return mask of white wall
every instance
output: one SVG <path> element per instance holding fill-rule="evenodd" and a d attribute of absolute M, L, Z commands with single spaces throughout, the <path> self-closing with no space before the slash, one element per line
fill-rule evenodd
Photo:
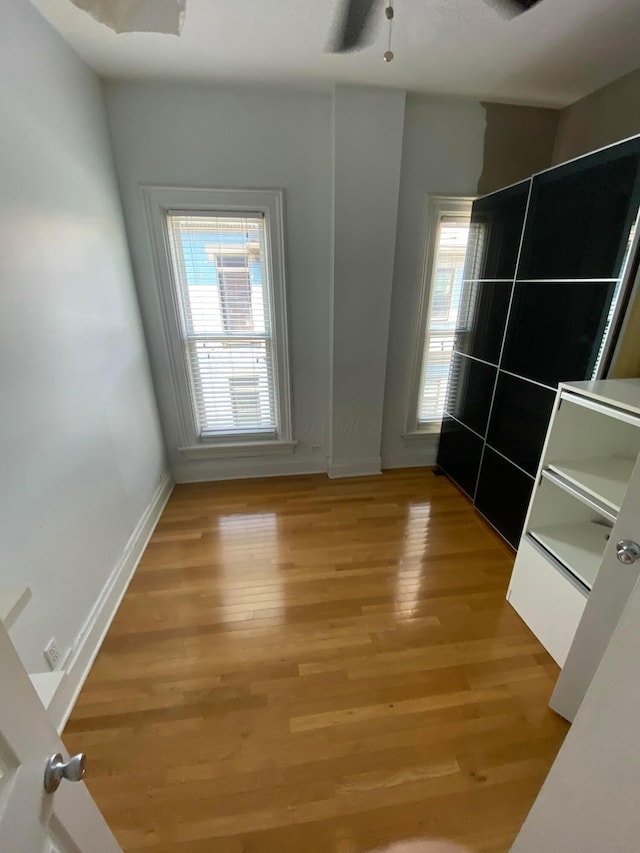
<path fill-rule="evenodd" d="M 178 481 L 326 470 L 329 387 L 329 310 L 331 159 L 331 104 L 330 95 L 272 90 L 224 89 L 211 86 L 122 82 L 106 85 L 111 131 L 157 393 L 172 469 Z M 162 325 L 141 184 L 221 188 L 282 188 L 286 193 L 285 227 L 294 431 L 299 446 L 291 457 L 203 461 L 185 460 L 178 451 L 176 410 Z"/>
<path fill-rule="evenodd" d="M 380 454 L 387 348 L 404 124 L 405 92 L 340 85 L 334 92 L 333 149 L 334 174 L 333 211 L 331 418 L 330 477 L 379 473 L 381 468 Z"/>
<path fill-rule="evenodd" d="M 420 287 L 425 235 L 424 209 L 426 194 L 474 196 L 483 166 L 485 123 L 485 111 L 479 102 L 408 95 L 406 103 L 398 217 L 384 407 L 382 463 L 385 468 L 434 464 L 438 436 L 427 436 L 421 445 L 405 447 L 402 438 L 405 427 L 407 380 L 410 374 L 410 360 L 413 356 L 412 337 Z"/>
<path fill-rule="evenodd" d="M 358 87 L 337 87 L 332 95 L 261 88 L 224 88 L 204 84 L 119 81 L 106 84 L 109 121 L 155 383 L 172 471 L 178 481 L 218 479 L 329 470 L 334 476 L 378 470 L 380 456 L 384 467 L 433 464 L 437 438 L 426 438 L 423 448 L 403 446 L 406 382 L 412 350 L 410 334 L 417 306 L 424 239 L 423 203 L 427 193 L 475 196 L 482 171 L 496 181 L 528 166 L 520 151 L 523 129 L 549 122 L 548 112 L 530 109 L 488 110 L 478 101 L 406 95 L 403 91 Z M 179 430 L 141 184 L 222 188 L 283 188 L 286 194 L 287 282 L 295 439 L 299 443 L 293 456 L 206 461 L 185 459 L 178 450 Z M 537 162 L 549 156 L 546 136 L 530 143 Z M 512 118 L 508 141 L 502 139 L 506 113 Z"/>
<path fill-rule="evenodd" d="M 96 78 L 25 0 L 4 0 L 0 34 L 0 112 L 2 127 L 0 170 L 0 472 L 0 586 L 30 584 L 34 596 L 11 633 L 25 665 L 32 672 L 46 669 L 41 650 L 54 634 L 64 655 L 71 649 L 156 490 L 164 470 L 163 451 L 134 291 L 107 133 L 101 88 Z"/>

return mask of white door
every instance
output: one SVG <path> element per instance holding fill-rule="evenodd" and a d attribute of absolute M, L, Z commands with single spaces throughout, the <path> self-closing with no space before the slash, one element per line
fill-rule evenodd
<path fill-rule="evenodd" d="M 5 853 L 123 853 L 83 782 L 71 782 L 63 779 L 56 793 L 46 794 L 44 787 L 44 772 L 48 757 L 59 752 L 68 758 L 61 741 L 37 695 L 4 627 L 0 623 L 0 852 Z"/>
<path fill-rule="evenodd" d="M 560 751 L 512 849 L 512 853 L 635 853 L 640 849 L 640 810 L 637 803 L 640 786 L 640 680 L 638 673 L 640 654 L 640 585 L 636 585 Z"/>
<path fill-rule="evenodd" d="M 598 667 L 623 611 L 640 574 L 640 559 L 634 556 L 634 544 L 640 545 L 640 457 L 636 464 L 621 508 L 608 541 L 603 560 L 564 665 L 551 698 L 550 706 L 569 721 L 573 720 Z"/>

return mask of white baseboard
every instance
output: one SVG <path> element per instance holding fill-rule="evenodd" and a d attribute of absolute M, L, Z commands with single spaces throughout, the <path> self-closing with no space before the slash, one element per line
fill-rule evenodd
<path fill-rule="evenodd" d="M 383 455 L 382 460 L 382 465 L 383 469 L 411 468 L 416 467 L 432 467 L 436 465 L 437 452 L 435 448 L 431 452 L 412 452 L 409 450 L 402 452 Z"/>
<path fill-rule="evenodd" d="M 435 455 L 431 458 L 425 460 L 424 458 L 412 459 L 408 459 L 404 457 L 397 457 L 393 456 L 387 457 L 383 457 L 383 462 L 382 466 L 383 470 L 391 470 L 417 468 L 431 468 L 436 467 L 436 460 Z"/>
<path fill-rule="evenodd" d="M 376 475 L 381 473 L 381 461 L 380 457 L 374 457 L 356 460 L 351 462 L 329 462 L 328 469 L 328 477 L 333 478 L 355 477 Z"/>
<path fill-rule="evenodd" d="M 163 479 L 129 539 L 121 557 L 111 574 L 63 665 L 65 676 L 48 710 L 51 718 L 58 731 L 62 732 L 67 720 L 126 591 L 153 531 L 171 494 L 174 484 L 168 473 Z"/>

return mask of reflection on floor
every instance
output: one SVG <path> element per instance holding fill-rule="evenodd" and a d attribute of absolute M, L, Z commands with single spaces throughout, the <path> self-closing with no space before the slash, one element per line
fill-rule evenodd
<path fill-rule="evenodd" d="M 567 725 L 546 707 L 558 669 L 504 599 L 513 556 L 450 483 L 426 469 L 409 469 L 373 477 L 334 481 L 315 476 L 177 486 L 84 688 L 64 735 L 68 749 L 89 754 L 89 787 L 126 853 L 358 853 L 390 840 L 419 835 L 451 836 L 487 853 L 507 851 L 564 737 Z"/>

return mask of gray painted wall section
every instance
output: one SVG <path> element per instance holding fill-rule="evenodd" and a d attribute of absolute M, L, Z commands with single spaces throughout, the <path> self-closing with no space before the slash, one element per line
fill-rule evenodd
<path fill-rule="evenodd" d="M 482 195 L 495 191 L 527 178 L 551 165 L 560 111 L 504 104 L 482 103 L 486 113 L 486 130 L 484 142 L 484 160 L 482 173 L 478 182 L 477 194 Z"/>
<path fill-rule="evenodd" d="M 151 385 L 110 150 L 101 89 L 97 79 L 27 1 L 4 0 L 0 38 L 0 113 L 2 117 L 2 159 L 0 163 L 0 383 L 3 392 L 0 425 L 0 519 L 0 586 L 30 585 L 34 596 L 11 633 L 25 665 L 31 673 L 47 669 L 41 652 L 54 634 L 64 655 L 70 650 L 158 486 L 164 467 L 164 453 Z"/>
<path fill-rule="evenodd" d="M 640 133 L 640 69 L 617 80 L 562 110 L 560 114 L 553 156 L 553 164 L 559 163 L 623 139 Z"/>

